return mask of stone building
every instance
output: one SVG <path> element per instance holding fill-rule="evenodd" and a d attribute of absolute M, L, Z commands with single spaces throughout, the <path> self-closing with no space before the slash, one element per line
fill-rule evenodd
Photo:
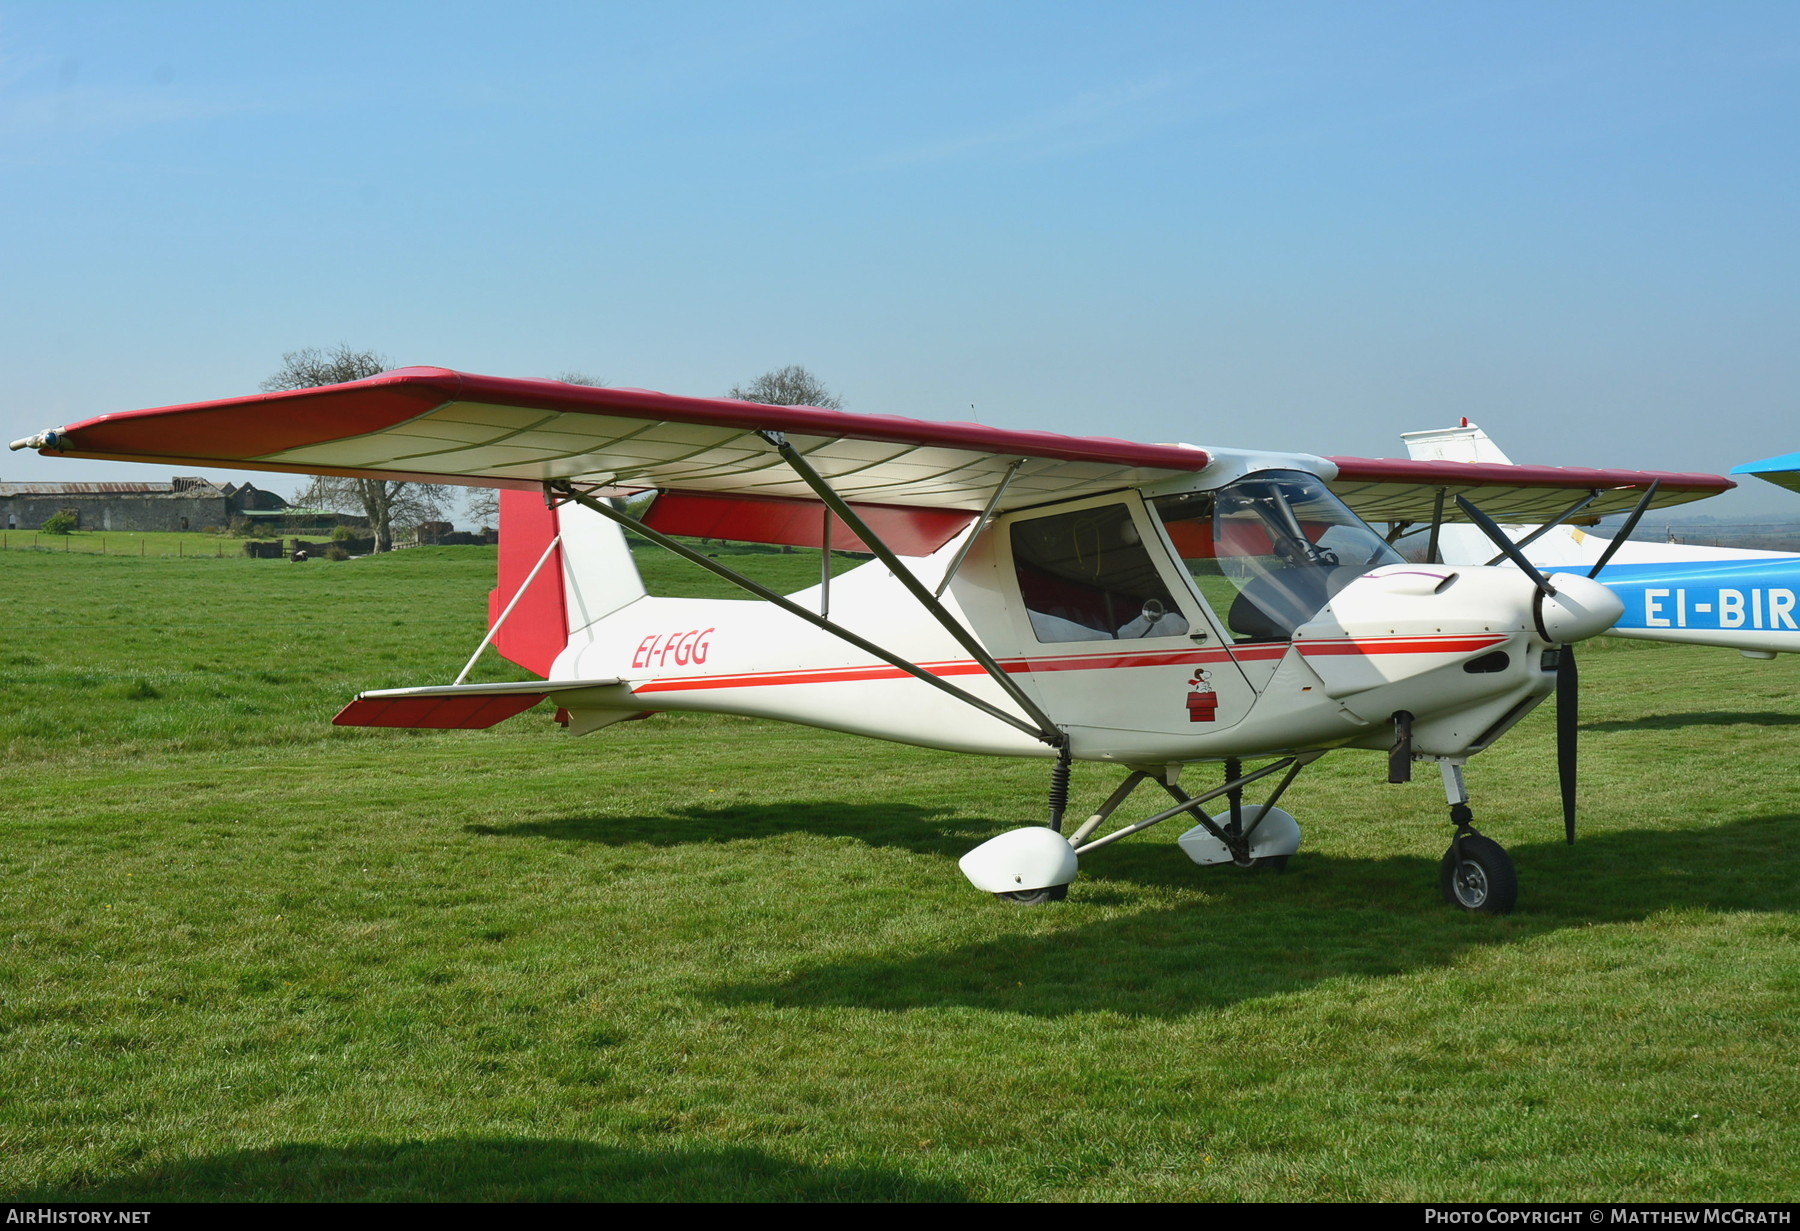
<path fill-rule="evenodd" d="M 70 510 L 78 517 L 78 528 L 85 531 L 166 531 L 227 529 L 235 519 L 254 511 L 264 512 L 284 509 L 288 502 L 276 493 L 247 484 L 218 484 L 199 476 L 177 476 L 167 483 L 119 482 L 71 483 L 0 483 L 0 529 L 33 530 L 59 511 Z"/>

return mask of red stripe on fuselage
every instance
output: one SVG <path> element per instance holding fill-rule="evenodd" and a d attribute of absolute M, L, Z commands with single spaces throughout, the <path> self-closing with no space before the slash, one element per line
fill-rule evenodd
<path fill-rule="evenodd" d="M 780 672 L 758 672 L 727 675 L 670 677 L 649 681 L 634 688 L 635 693 L 665 691 L 864 681 L 911 678 L 908 673 L 884 664 L 852 667 L 808 669 Z M 1074 670 L 1104 670 L 1150 666 L 1186 665 L 1224 661 L 1229 657 L 1225 651 L 1180 650 L 1140 652 L 1134 654 L 1076 655 L 1046 658 L 1001 660 L 1001 667 L 1009 674 Z M 922 670 L 939 677 L 984 674 L 983 667 L 971 660 L 919 664 Z"/>
<path fill-rule="evenodd" d="M 1173 650 L 1025 658 L 1001 660 L 1000 665 L 1008 674 L 1066 671 L 1112 670 L 1159 666 L 1195 666 L 1232 660 L 1266 660 L 1283 656 L 1288 648 L 1288 643 L 1256 643 L 1225 650 Z M 634 686 L 633 693 L 876 681 L 911 678 L 897 667 L 873 664 L 864 666 L 741 673 L 725 675 L 665 677 Z M 1477 635 L 1460 637 L 1388 638 L 1298 643 L 1302 654 L 1393 653 L 1461 653 L 1505 642 L 1506 636 Z M 984 674 L 982 666 L 970 660 L 918 664 L 924 671 L 939 677 Z"/>

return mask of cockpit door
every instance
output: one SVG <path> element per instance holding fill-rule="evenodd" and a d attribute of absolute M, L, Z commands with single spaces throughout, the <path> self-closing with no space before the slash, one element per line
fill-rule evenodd
<path fill-rule="evenodd" d="M 1194 739 L 1229 727 L 1246 716 L 1256 696 L 1228 649 L 1230 641 L 1195 597 L 1151 514 L 1134 492 L 1013 514 L 996 526 L 1002 573 L 1017 593 L 1009 605 L 1022 655 L 1007 664 L 1056 722 L 1070 731 L 1080 751 L 1109 753 L 1123 760 L 1153 760 L 1191 755 Z"/>
<path fill-rule="evenodd" d="M 1207 600 L 1234 644 L 1234 656 L 1260 689 L 1287 651 L 1295 628 L 1313 618 L 1334 594 L 1371 568 L 1402 562 L 1390 546 L 1349 510 L 1316 475 L 1293 471 L 1257 471 L 1217 490 L 1199 490 L 1155 497 L 1148 506 L 1187 578 Z"/>

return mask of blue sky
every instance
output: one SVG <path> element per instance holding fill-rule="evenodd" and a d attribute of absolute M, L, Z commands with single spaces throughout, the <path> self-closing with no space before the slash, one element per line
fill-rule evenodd
<path fill-rule="evenodd" d="M 709 395 L 776 365 L 805 363 L 856 409 L 1142 439 L 1391 456 L 1401 431 L 1475 418 L 1519 461 L 1715 471 L 1800 446 L 1800 150 L 1800 6 L 1789 3 L 896 3 L 364 4 L 0 3 L 0 434 L 7 438 L 100 412 L 250 393 L 290 349 L 345 341 L 408 362 L 522 377 L 578 369 L 613 383 Z M 0 478 L 97 479 L 163 471 L 0 453 Z M 1733 496 L 1736 510 L 1800 514 L 1790 493 Z"/>

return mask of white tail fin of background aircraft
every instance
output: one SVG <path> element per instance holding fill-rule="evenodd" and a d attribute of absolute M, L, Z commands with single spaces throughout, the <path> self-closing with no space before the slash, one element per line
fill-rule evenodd
<path fill-rule="evenodd" d="M 1458 427 L 1403 433 L 1401 438 L 1406 442 L 1409 457 L 1418 460 L 1476 462 L 1509 465 L 1514 463 L 1490 439 L 1482 429 L 1464 417 Z"/>

